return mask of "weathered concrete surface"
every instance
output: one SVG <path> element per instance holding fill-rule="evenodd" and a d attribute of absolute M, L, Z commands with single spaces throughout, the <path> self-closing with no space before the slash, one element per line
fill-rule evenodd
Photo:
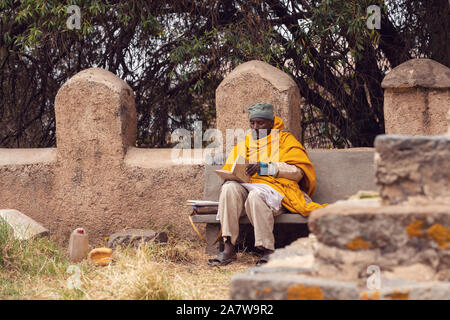
<path fill-rule="evenodd" d="M 108 240 L 108 248 L 114 248 L 119 245 L 126 246 L 130 245 L 136 247 L 143 243 L 149 242 L 151 241 L 157 243 L 166 243 L 168 240 L 167 234 L 164 232 L 158 232 L 153 230 L 145 229 L 130 229 L 118 232 L 111 235 Z"/>
<path fill-rule="evenodd" d="M 446 205 L 450 204 L 450 136 L 440 136 L 434 137 L 414 136 L 382 135 L 375 138 L 376 158 L 375 162 L 376 170 L 376 183 L 384 202 L 388 204 L 410 203 L 415 204 L 431 201 L 436 204 L 442 204 Z"/>
<path fill-rule="evenodd" d="M 150 148 L 146 149 L 133 147 L 132 146 L 128 148 L 124 161 L 126 166 L 137 167 L 152 169 L 168 168 L 176 166 L 204 165 L 205 163 L 204 158 L 206 149 L 193 149 L 191 150 L 187 149 L 177 150 L 166 148 Z"/>
<path fill-rule="evenodd" d="M 109 191 L 99 186 L 91 190 L 92 194 L 84 194 L 79 191 L 80 187 L 74 178 L 64 190 L 66 194 L 58 192 L 59 198 L 55 200 L 56 188 L 54 164 L 41 163 L 29 165 L 6 165 L 0 166 L 0 177 L 2 184 L 0 195 L 0 206 L 4 208 L 15 208 L 23 212 L 27 212 L 29 216 L 45 225 L 57 241 L 67 242 L 72 229 L 82 226 L 89 232 L 92 243 L 102 243 L 105 237 L 124 228 L 140 228 L 144 227 L 159 229 L 169 226 L 181 236 L 193 239 L 197 237 L 190 226 L 186 218 L 190 211 L 184 204 L 187 199 L 201 199 L 203 195 L 203 183 L 204 167 L 200 165 L 186 166 L 174 166 L 150 169 L 125 165 L 118 186 Z M 102 179 L 112 180 L 106 172 Z M 71 209 L 69 200 L 75 202 Z"/>
<path fill-rule="evenodd" d="M 434 281 L 407 281 L 399 279 L 385 279 L 381 278 L 381 286 L 380 290 L 369 290 L 362 288 L 360 290 L 360 296 L 362 300 L 429 300 L 450 300 L 450 283 L 445 283 Z"/>
<path fill-rule="evenodd" d="M 407 266 L 420 263 L 431 268 L 433 279 L 438 277 L 439 272 L 450 269 L 450 206 L 423 206 L 360 206 L 335 204 L 315 211 L 310 215 L 309 227 L 319 241 L 315 257 L 318 267 L 317 274 L 324 277 L 331 276 L 335 279 L 345 280 L 365 277 L 365 271 L 369 265 L 377 265 L 385 271 L 400 266 Z"/>
<path fill-rule="evenodd" d="M 262 274 L 256 274 L 244 273 L 232 277 L 230 294 L 232 299 L 243 300 L 247 299 L 254 300 L 258 299 L 277 300 L 450 300 L 450 283 L 431 281 L 426 282 L 410 281 L 399 279 L 385 279 L 381 278 L 379 290 L 369 290 L 366 285 L 365 281 L 339 281 L 326 278 L 319 278 L 306 275 L 295 275 L 283 273 Z"/>
<path fill-rule="evenodd" d="M 309 157 L 315 167 L 317 183 L 317 188 L 315 193 L 312 198 L 315 202 L 322 203 L 332 203 L 338 200 L 346 199 L 360 190 L 375 190 L 374 177 L 374 150 L 370 148 L 362 149 L 357 150 L 353 149 L 340 150 L 316 151 L 312 150 L 308 152 Z"/>
<path fill-rule="evenodd" d="M 266 265 L 249 269 L 246 273 L 233 276 L 231 284 L 231 299 L 336 299 L 340 300 L 353 299 L 410 299 L 414 300 L 439 299 L 450 299 L 450 206 L 382 206 L 378 199 L 353 199 L 339 202 L 317 210 L 311 214 L 308 224 L 312 233 L 308 238 L 300 239 L 285 248 L 276 250 Z M 379 290 L 369 290 L 367 284 L 370 275 L 368 266 L 377 266 L 380 271 L 379 275 L 381 280 Z"/>
<path fill-rule="evenodd" d="M 21 148 L 14 149 L 6 148 L 0 148 L 0 166 L 9 165 L 22 165 L 41 164 L 56 163 L 57 152 L 56 148 L 29 148 L 25 149 Z"/>
<path fill-rule="evenodd" d="M 412 59 L 394 68 L 385 78 L 382 83 L 382 87 L 385 88 L 384 103 L 385 133 L 390 134 L 433 135 L 445 134 L 447 131 L 446 113 L 450 104 L 450 69 L 443 65 L 429 59 Z"/>
<path fill-rule="evenodd" d="M 450 90 L 425 89 L 420 88 L 396 89 L 386 89 L 384 96 L 384 103 L 385 130 L 386 134 L 423 135 L 441 135 L 446 133 L 447 127 L 445 116 L 446 112 L 446 108 L 450 103 Z"/>
<path fill-rule="evenodd" d="M 304 275 L 298 275 L 281 273 L 266 274 L 262 273 L 256 275 L 247 273 L 234 275 L 231 280 L 230 295 L 232 299 L 239 300 L 257 300 L 261 299 L 290 300 L 354 300 L 359 298 L 359 291 L 356 283 L 317 278 Z"/>
<path fill-rule="evenodd" d="M 415 300 L 450 299 L 450 273 L 441 273 L 437 278 L 433 269 L 428 266 L 417 264 L 404 267 L 400 266 L 388 269 L 381 269 L 379 290 L 369 289 L 367 283 L 371 274 L 366 272 L 368 266 L 361 266 L 360 276 L 346 278 L 339 275 L 347 270 L 337 267 L 332 274 L 317 275 L 314 255 L 322 250 L 315 237 L 310 235 L 310 237 L 299 239 L 285 248 L 276 250 L 274 254 L 270 257 L 269 262 L 261 267 L 254 267 L 241 274 L 236 275 L 232 277 L 230 295 L 231 299 L 282 299 L 319 300 L 323 299 L 336 300 L 391 300 L 406 299 Z"/>
<path fill-rule="evenodd" d="M 437 205 L 409 206 L 405 205 L 391 206 L 380 206 L 374 205 L 370 206 L 356 205 L 333 204 L 314 211 L 309 220 L 309 227 L 320 243 L 343 249 L 355 251 L 367 249 L 382 249 L 389 248 L 390 251 L 394 251 L 406 245 L 417 245 L 420 239 L 420 251 L 428 248 L 445 250 L 450 247 L 450 239 L 441 238 L 433 234 L 434 229 L 429 228 L 450 228 L 450 206 Z M 359 243 L 354 239 L 360 239 Z"/>
<path fill-rule="evenodd" d="M 274 253 L 270 255 L 268 263 L 253 269 L 255 273 L 262 272 L 267 272 L 264 270 L 275 270 L 283 267 L 285 270 L 292 269 L 296 270 L 301 267 L 303 271 L 310 270 L 313 266 L 314 260 L 314 254 L 317 244 L 317 239 L 313 234 L 309 234 L 309 236 L 300 238 L 283 248 L 277 249 Z"/>
<path fill-rule="evenodd" d="M 55 163 L 49 163 L 21 164 L 19 165 L 15 162 L 21 162 L 25 160 L 17 160 L 10 164 L 5 164 L 0 166 L 0 180 L 2 183 L 0 186 L 0 208 L 12 208 L 25 213 L 31 218 L 41 223 L 47 227 L 52 234 L 55 230 L 52 227 L 52 221 L 59 218 L 60 213 L 54 210 L 52 203 L 55 177 L 54 171 Z M 67 240 L 71 231 L 70 229 L 67 234 Z"/>
<path fill-rule="evenodd" d="M 16 210 L 10 209 L 4 209 L 0 211 L 0 220 L 4 220 L 8 226 L 12 228 L 14 238 L 21 240 L 26 240 L 49 235 L 49 231 L 43 226 L 39 223 L 32 219 L 26 215 Z"/>
<path fill-rule="evenodd" d="M 221 131 L 223 136 L 224 148 L 226 145 L 226 129 L 238 129 L 249 130 L 249 124 L 247 107 L 258 102 L 267 102 L 273 104 L 275 110 L 275 114 L 283 119 L 285 125 L 285 129 L 290 132 L 299 140 L 301 140 L 301 115 L 300 110 L 302 103 L 298 88 L 295 82 L 290 76 L 278 69 L 264 62 L 254 60 L 242 64 L 237 67 L 224 79 L 216 90 L 216 103 L 217 129 Z M 230 142 L 232 146 L 235 143 Z"/>
<path fill-rule="evenodd" d="M 411 59 L 391 70 L 382 81 L 382 88 L 408 88 L 413 87 L 436 88 L 450 88 L 450 69 L 443 65 L 431 59 Z"/>

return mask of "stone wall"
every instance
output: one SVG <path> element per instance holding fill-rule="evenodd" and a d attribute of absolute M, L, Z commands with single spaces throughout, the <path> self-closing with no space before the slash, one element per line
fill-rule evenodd
<path fill-rule="evenodd" d="M 184 203 L 188 199 L 203 199 L 204 175 L 204 160 L 188 157 L 185 163 L 171 161 L 171 150 L 135 148 L 137 126 L 133 92 L 127 84 L 108 71 L 92 68 L 79 73 L 62 86 L 55 100 L 57 148 L 31 149 L 0 149 L 0 208 L 18 210 L 28 215 L 49 229 L 50 233 L 63 241 L 67 240 L 71 231 L 77 227 L 85 227 L 94 241 L 101 242 L 106 236 L 121 229 L 152 227 L 158 229 L 168 225 L 181 236 L 195 237 L 186 217 L 190 210 Z M 287 128 L 300 140 L 300 109 L 302 105 L 298 89 L 293 79 L 281 71 L 261 61 L 252 61 L 241 65 L 228 75 L 217 89 L 216 94 L 218 130 L 248 128 L 247 106 L 263 100 L 274 104 L 276 114 L 284 119 Z M 408 86 L 418 87 L 435 86 L 427 92 L 429 105 L 448 105 L 448 73 L 432 72 L 439 81 L 415 83 L 416 76 L 407 81 Z M 390 81 L 385 81 L 388 104 L 395 105 L 405 89 L 400 86 L 393 70 Z M 359 177 L 344 172 L 353 170 L 342 164 L 343 176 L 351 180 Z M 345 182 L 341 179 L 336 186 L 345 188 Z M 379 176 L 380 181 L 390 180 Z M 312 162 L 320 163 L 320 157 Z M 424 65 L 435 66 L 427 61 Z M 441 122 L 433 120 L 439 127 Z M 414 111 L 423 115 L 422 110 Z M 321 184 L 328 183 L 322 178 Z"/>
<path fill-rule="evenodd" d="M 0 149 L 0 208 L 19 210 L 48 228 L 53 236 L 62 242 L 66 242 L 72 230 L 78 227 L 85 227 L 94 243 L 101 243 L 106 236 L 125 228 L 159 228 L 168 227 L 182 237 L 195 237 L 186 218 L 190 211 L 184 204 L 187 199 L 202 199 L 204 166 L 200 164 L 182 165 L 171 163 L 169 152 L 136 148 L 136 115 L 133 93 L 129 86 L 110 72 L 100 69 L 89 69 L 79 73 L 69 80 L 59 91 L 55 101 L 57 148 L 39 149 Z M 163 156 L 163 164 L 158 156 Z"/>

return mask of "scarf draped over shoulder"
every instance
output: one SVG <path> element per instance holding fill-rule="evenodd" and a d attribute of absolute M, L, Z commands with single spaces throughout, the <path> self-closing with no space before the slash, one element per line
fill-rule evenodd
<path fill-rule="evenodd" d="M 222 170 L 230 170 L 238 155 L 246 158 L 250 163 L 259 161 L 268 163 L 271 162 L 282 162 L 299 167 L 304 172 L 304 176 L 299 183 L 289 179 L 270 176 L 259 176 L 256 172 L 251 178 L 250 183 L 260 183 L 267 184 L 283 195 L 282 205 L 290 211 L 294 213 L 298 213 L 304 216 L 309 216 L 310 212 L 316 209 L 326 206 L 326 204 L 319 204 L 314 202 L 306 203 L 302 190 L 307 193 L 310 197 L 314 194 L 316 187 L 316 178 L 314 166 L 309 159 L 306 151 L 299 141 L 290 133 L 282 131 L 284 127 L 283 120 L 275 115 L 274 122 L 274 126 L 269 135 L 257 140 L 254 140 L 251 133 L 247 134 L 244 140 L 236 145 L 230 153 Z"/>

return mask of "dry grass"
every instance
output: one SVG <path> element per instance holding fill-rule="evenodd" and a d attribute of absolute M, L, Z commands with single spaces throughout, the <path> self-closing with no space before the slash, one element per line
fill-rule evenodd
<path fill-rule="evenodd" d="M 4 252 L 8 249 L 8 260 L 0 261 L 0 299 L 229 299 L 229 282 L 233 274 L 243 272 L 254 264 L 258 258 L 250 253 L 239 253 L 237 262 L 224 267 L 209 267 L 206 262 L 210 256 L 204 254 L 204 245 L 200 242 L 192 242 L 181 240 L 172 240 L 166 245 L 146 244 L 136 248 L 120 248 L 114 251 L 112 263 L 106 267 L 96 267 L 86 261 L 76 264 L 73 273 L 67 272 L 70 264 L 65 253 L 65 248 L 59 248 L 47 239 L 42 239 L 19 244 L 14 240 L 4 237 L 0 245 L 0 252 Z M 76 279 L 79 274 L 80 287 L 69 289 L 68 284 L 72 279 Z M 24 247 L 28 253 L 24 255 Z"/>

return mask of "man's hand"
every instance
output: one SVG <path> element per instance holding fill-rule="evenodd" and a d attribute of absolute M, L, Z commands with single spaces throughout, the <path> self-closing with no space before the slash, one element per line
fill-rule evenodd
<path fill-rule="evenodd" d="M 251 164 L 247 165 L 246 170 L 245 169 L 246 174 L 252 176 L 256 173 L 258 173 L 260 169 L 260 164 L 258 163 L 254 163 L 256 164 Z"/>

